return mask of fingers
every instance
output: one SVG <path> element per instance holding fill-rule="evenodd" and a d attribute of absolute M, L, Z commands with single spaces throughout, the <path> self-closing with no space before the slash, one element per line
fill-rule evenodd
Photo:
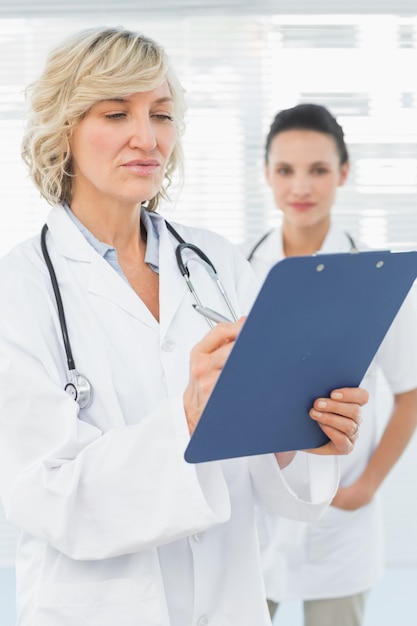
<path fill-rule="evenodd" d="M 315 451 L 309 450 L 317 454 L 340 455 L 346 455 L 353 451 L 356 440 L 359 435 L 359 429 L 355 434 L 350 437 L 342 430 L 338 428 L 334 428 L 331 426 L 323 424 L 319 422 L 319 424 L 323 431 L 329 438 L 329 442 L 323 446 L 314 450 Z"/>
<path fill-rule="evenodd" d="M 195 345 L 190 354 L 190 373 L 189 382 L 183 396 L 185 411 L 190 433 L 194 430 L 206 403 L 225 363 L 232 349 L 234 342 L 242 327 L 244 319 L 234 323 L 220 323 L 207 333 L 199 343 Z"/>
<path fill-rule="evenodd" d="M 314 402 L 313 408 L 310 413 L 313 418 L 325 424 L 331 425 L 335 427 L 339 424 L 341 429 L 349 435 L 353 435 L 356 431 L 356 426 L 362 422 L 362 412 L 359 404 L 336 401 L 329 399 L 319 399 Z"/>
<path fill-rule="evenodd" d="M 347 454 L 351 452 L 359 435 L 360 425 L 362 420 L 361 411 L 361 406 L 365 404 L 368 400 L 368 394 L 365 389 L 357 388 L 344 388 L 333 391 L 330 398 L 320 398 L 315 401 L 310 413 L 311 418 L 318 422 L 323 431 L 330 439 L 329 443 L 315 451 L 316 454 Z"/>
<path fill-rule="evenodd" d="M 217 349 L 221 345 L 235 340 L 241 329 L 244 322 L 244 318 L 241 318 L 238 322 L 220 323 L 213 327 L 201 340 L 195 347 L 194 350 L 198 350 L 206 353 L 210 353 Z"/>
<path fill-rule="evenodd" d="M 336 403 L 324 400 L 315 401 L 314 407 L 310 412 L 311 417 L 322 424 L 327 425 L 340 430 L 344 432 L 347 436 L 352 437 L 357 433 L 358 427 L 362 420 L 361 407 L 356 404 Z"/>
<path fill-rule="evenodd" d="M 358 423 L 354 423 L 352 426 L 352 433 L 347 435 L 352 442 L 356 441 L 356 440 L 359 435 L 359 426 L 360 422 Z"/>
<path fill-rule="evenodd" d="M 191 376 L 198 378 L 210 371 L 216 371 L 221 370 L 233 346 L 234 342 L 242 327 L 242 321 L 234 323 L 220 323 L 207 333 L 199 343 L 195 345 L 191 352 L 190 358 L 191 368 Z"/>
<path fill-rule="evenodd" d="M 331 392 L 330 397 L 332 400 L 341 401 L 358 404 L 362 406 L 367 403 L 369 399 L 369 395 L 367 391 L 359 386 L 355 388 L 344 388 L 336 389 Z"/>

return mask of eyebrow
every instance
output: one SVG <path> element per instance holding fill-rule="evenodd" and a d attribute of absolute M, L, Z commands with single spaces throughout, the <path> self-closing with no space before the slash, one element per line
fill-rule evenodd
<path fill-rule="evenodd" d="M 307 164 L 310 166 L 325 165 L 329 166 L 329 162 L 322 160 L 318 160 L 320 161 L 311 162 L 313 163 Z M 294 164 L 289 162 L 283 161 L 278 161 L 273 164 L 276 166 L 287 166 L 292 167 L 293 165 Z"/>
<path fill-rule="evenodd" d="M 114 97 L 110 98 L 105 98 L 102 100 L 99 101 L 101 102 L 114 102 L 125 103 L 129 102 L 128 98 L 118 97 Z M 158 99 L 152 102 L 152 104 L 162 104 L 167 102 L 172 103 L 173 103 L 173 98 L 168 96 L 163 97 L 159 98 Z"/>

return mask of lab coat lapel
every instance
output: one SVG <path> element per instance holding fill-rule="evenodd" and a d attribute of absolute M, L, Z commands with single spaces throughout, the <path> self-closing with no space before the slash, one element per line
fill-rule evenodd
<path fill-rule="evenodd" d="M 148 309 L 125 280 L 110 266 L 108 262 L 95 251 L 67 214 L 63 207 L 56 207 L 51 212 L 48 218 L 48 222 L 54 242 L 59 254 L 77 264 L 75 270 L 81 274 L 89 292 L 114 303 L 114 304 L 152 328 L 157 328 L 158 324 Z"/>
<path fill-rule="evenodd" d="M 95 253 L 95 258 L 91 260 L 89 283 L 89 291 L 97 296 L 112 302 L 117 306 L 123 309 L 129 314 L 133 316 L 152 328 L 157 328 L 158 323 L 152 315 L 147 307 L 130 286 L 109 264 L 108 262 L 99 255 Z"/>

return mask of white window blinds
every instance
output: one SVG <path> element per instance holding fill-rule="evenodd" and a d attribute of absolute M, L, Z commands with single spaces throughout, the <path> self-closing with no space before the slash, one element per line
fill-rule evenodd
<path fill-rule="evenodd" d="M 340 190 L 335 216 L 357 237 L 374 247 L 414 247 L 417 241 L 417 213 L 414 209 L 417 187 L 417 89 L 414 77 L 417 58 L 417 17 L 371 16 L 212 15 L 141 17 L 122 13 L 99 16 L 102 24 L 121 24 L 144 31 L 163 43 L 173 59 L 187 91 L 189 105 L 188 124 L 185 138 L 186 178 L 183 190 L 172 190 L 173 203 L 163 209 L 170 218 L 218 230 L 237 243 L 253 237 L 280 219 L 264 182 L 262 164 L 264 139 L 274 113 L 281 108 L 307 100 L 326 104 L 344 126 L 351 156 L 352 170 L 347 186 Z M 39 228 L 47 209 L 28 180 L 19 156 L 24 110 L 24 88 L 38 73 L 48 50 L 70 32 L 98 23 L 88 15 L 83 18 L 0 19 L 0 119 L 1 135 L 0 158 L 3 172 L 0 253 Z"/>

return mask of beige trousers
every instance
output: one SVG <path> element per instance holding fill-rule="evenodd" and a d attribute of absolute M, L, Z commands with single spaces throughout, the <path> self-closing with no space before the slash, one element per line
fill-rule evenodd
<path fill-rule="evenodd" d="M 339 598 L 304 601 L 304 626 L 362 626 L 366 601 L 369 592 L 364 592 L 356 595 Z M 269 612 L 272 619 L 279 605 L 271 600 L 267 600 Z"/>

